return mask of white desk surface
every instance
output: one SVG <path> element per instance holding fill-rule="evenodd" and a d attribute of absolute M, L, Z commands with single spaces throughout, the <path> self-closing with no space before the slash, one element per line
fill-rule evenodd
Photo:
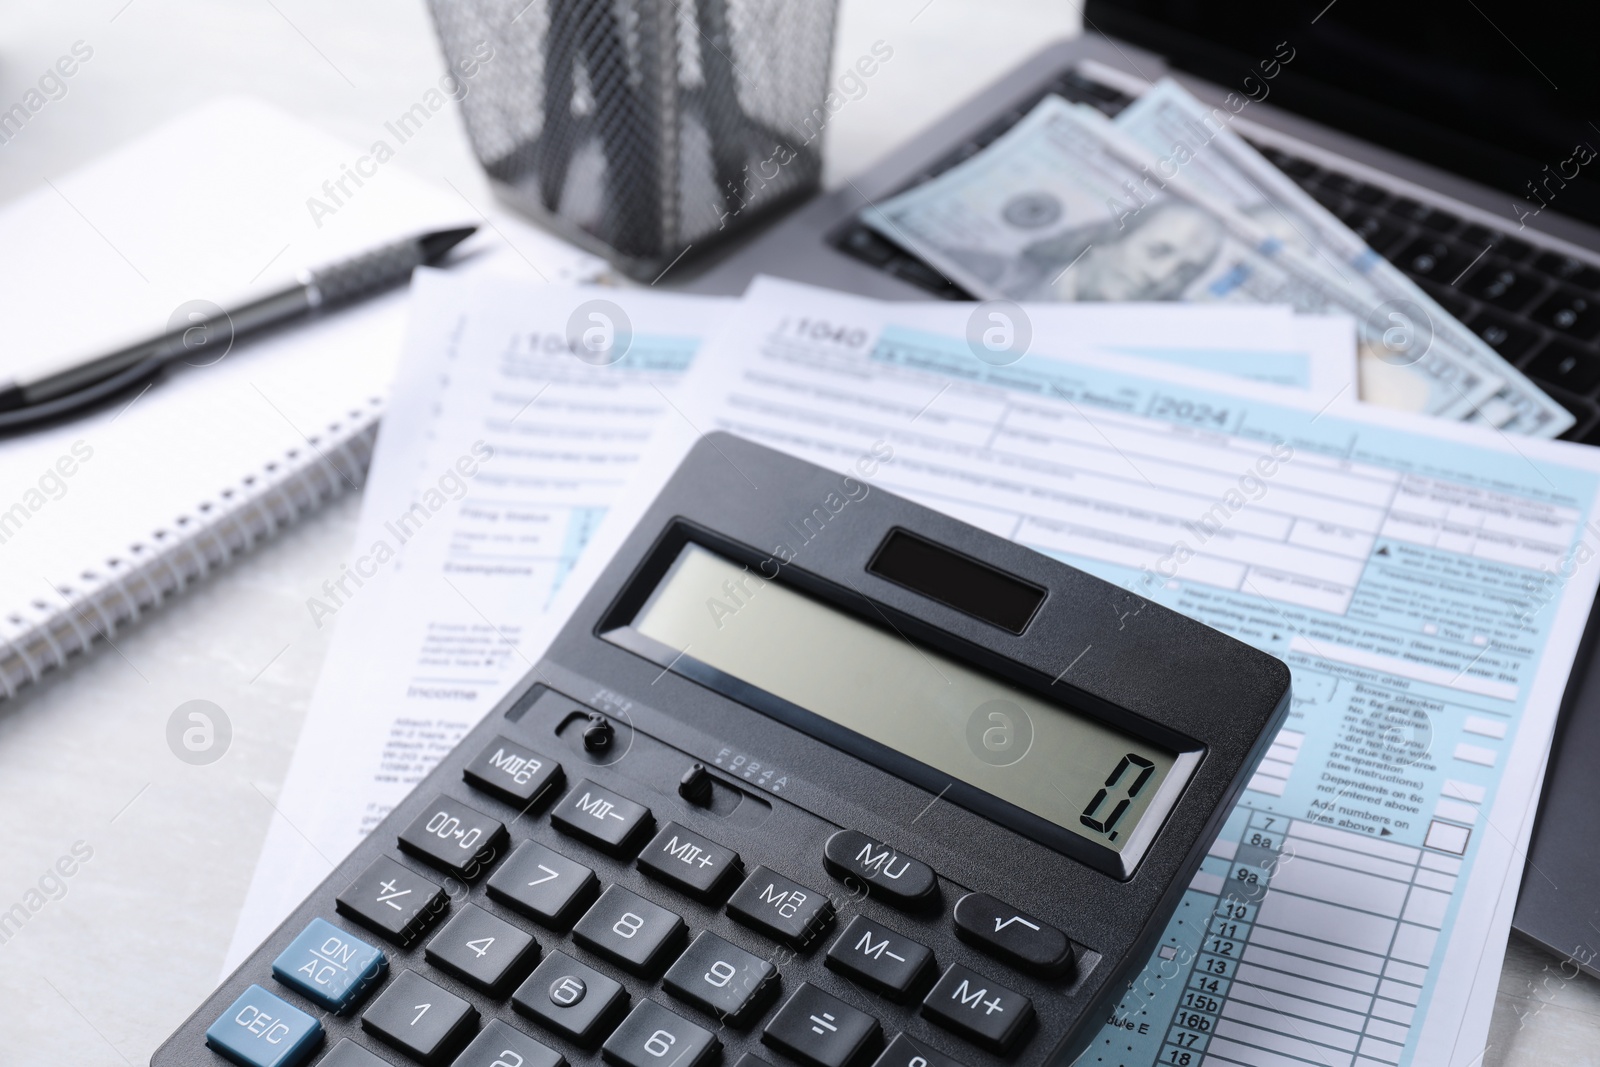
<path fill-rule="evenodd" d="M 79 840 L 94 856 L 0 950 L 0 1065 L 140 1065 L 214 985 L 326 646 L 327 633 L 309 626 L 303 600 L 340 563 L 354 530 L 357 502 L 347 497 L 118 634 L 118 652 L 104 647 L 0 709 L 0 910 L 6 910 Z M 10 105 L 76 40 L 91 44 L 95 56 L 0 154 L 0 201 L 12 199 L 215 95 L 254 94 L 360 145 L 438 76 L 441 63 L 422 0 L 75 0 L 8 5 L 0 27 L 0 105 Z M 827 128 L 828 173 L 833 181 L 858 170 L 1047 41 L 1079 30 L 1077 10 L 1062 0 L 844 0 L 835 55 L 850 61 L 881 38 L 895 49 L 894 59 Z M 1555 960 L 1512 940 L 1484 1064 L 1600 1064 L 1600 982 L 1565 979 Z M 199 768 L 180 763 L 165 746 L 164 723 L 176 705 L 198 697 L 220 704 L 233 722 L 233 744 L 222 761 Z M 427 178 L 448 179 L 482 204 L 489 198 L 454 112 L 408 144 L 406 166 Z"/>

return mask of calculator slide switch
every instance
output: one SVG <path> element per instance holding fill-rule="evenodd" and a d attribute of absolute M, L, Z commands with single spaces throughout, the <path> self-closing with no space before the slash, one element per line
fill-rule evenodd
<path fill-rule="evenodd" d="M 385 973 L 387 962 L 385 953 L 318 917 L 277 957 L 272 968 L 274 977 L 328 1010 L 342 1014 L 352 1009 Z"/>
<path fill-rule="evenodd" d="M 924 863 L 900 854 L 890 847 L 857 831 L 841 830 L 834 833 L 825 844 L 824 864 L 830 874 L 841 880 L 856 879 L 863 883 L 871 895 L 902 908 L 914 907 L 931 899 L 938 889 L 934 871 Z"/>
<path fill-rule="evenodd" d="M 1048 978 L 1071 977 L 1076 968 L 1076 959 L 1072 943 L 1062 931 L 1038 918 L 1015 909 L 989 894 L 975 892 L 963 896 L 955 906 L 953 916 L 958 937 L 987 954 L 1031 973 Z"/>
<path fill-rule="evenodd" d="M 305 1062 L 320 1041 L 323 1031 L 319 1021 L 257 985 L 252 985 L 206 1030 L 206 1045 L 244 1067 L 296 1067 Z"/>
<path fill-rule="evenodd" d="M 447 796 L 441 795 L 435 798 L 399 837 L 398 843 L 401 850 L 467 881 L 473 880 L 504 853 L 508 834 L 502 823 Z"/>

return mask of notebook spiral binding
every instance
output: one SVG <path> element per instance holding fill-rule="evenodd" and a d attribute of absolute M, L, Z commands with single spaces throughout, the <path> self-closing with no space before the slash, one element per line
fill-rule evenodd
<path fill-rule="evenodd" d="M 310 439 L 308 450 L 294 449 L 196 506 L 192 514 L 176 516 L 171 529 L 153 530 L 149 544 L 128 545 L 128 556 L 105 559 L 103 572 L 86 571 L 72 585 L 54 583 L 55 601 L 36 600 L 33 619 L 15 613 L 0 622 L 0 670 L 0 700 L 10 699 L 25 685 L 38 682 L 47 671 L 62 668 L 71 656 L 88 650 L 97 639 L 109 641 L 119 626 L 138 621 L 142 613 L 160 605 L 162 601 L 295 521 L 362 483 L 371 458 L 383 405 L 376 397 L 365 408 L 351 411 L 347 420 L 330 425 L 326 433 Z"/>

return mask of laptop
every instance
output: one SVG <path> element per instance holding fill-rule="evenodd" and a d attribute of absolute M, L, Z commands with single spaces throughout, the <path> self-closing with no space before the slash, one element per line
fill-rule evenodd
<path fill-rule="evenodd" d="M 1504 0 L 1315 0 L 1307 4 L 1265 0 L 1086 0 L 1083 36 L 1047 47 L 845 187 L 817 195 L 748 241 L 705 261 L 684 289 L 737 295 L 758 272 L 889 299 L 971 298 L 942 275 L 858 222 L 859 212 L 970 157 L 1005 132 L 1049 92 L 1114 115 L 1152 81 L 1169 74 L 1211 105 L 1235 91 L 1253 99 L 1233 127 L 1487 342 L 1575 414 L 1568 439 L 1600 445 L 1600 124 L 1600 77 L 1577 3 L 1543 4 L 1536 11 Z M 1591 768 L 1600 764 L 1600 670 L 1592 669 L 1599 626 L 1592 618 L 1578 667 L 1569 683 L 1514 923 L 1521 934 L 1600 978 L 1600 852 L 1591 839 L 1600 814 Z"/>

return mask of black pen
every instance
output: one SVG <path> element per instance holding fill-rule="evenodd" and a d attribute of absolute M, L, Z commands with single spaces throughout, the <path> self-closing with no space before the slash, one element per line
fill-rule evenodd
<path fill-rule="evenodd" d="M 415 266 L 435 264 L 477 229 L 471 226 L 417 235 L 328 266 L 302 271 L 293 284 L 230 309 L 223 309 L 220 317 L 190 319 L 157 336 L 30 379 L 15 379 L 0 385 L 0 433 L 75 413 L 152 377 L 170 362 L 196 351 L 187 341 L 196 334 L 209 340 L 212 328 L 222 328 L 234 339 L 334 306 L 352 302 L 408 281 Z"/>

